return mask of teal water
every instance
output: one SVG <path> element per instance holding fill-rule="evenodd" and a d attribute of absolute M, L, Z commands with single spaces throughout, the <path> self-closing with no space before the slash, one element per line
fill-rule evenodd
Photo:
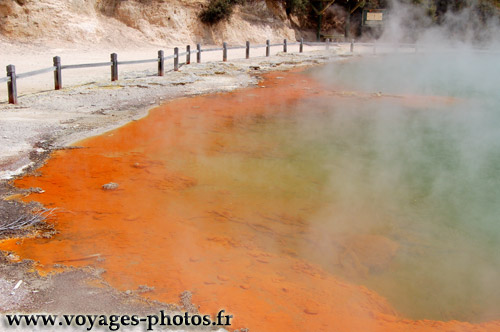
<path fill-rule="evenodd" d="M 358 58 L 309 71 L 331 91 L 355 91 L 358 96 L 339 97 L 339 93 L 309 99 L 287 106 L 286 112 L 270 113 L 265 119 L 251 126 L 256 141 L 275 142 L 284 157 L 276 161 L 259 162 L 252 168 L 274 179 L 274 189 L 266 194 L 295 197 L 315 204 L 314 211 L 304 214 L 308 225 L 306 240 L 295 245 L 302 255 L 321 264 L 327 269 L 351 281 L 365 285 L 385 296 L 396 309 L 409 318 L 423 319 L 483 321 L 500 318 L 500 171 L 500 66 L 494 56 L 465 54 L 461 55 L 419 55 Z M 457 97 L 453 101 L 416 104 L 398 102 L 398 96 L 418 95 L 418 100 L 426 100 L 428 96 Z M 396 96 L 392 98 L 369 97 L 372 92 Z M 368 245 L 359 234 L 380 240 Z M 245 188 L 249 189 L 255 181 L 249 181 Z"/>

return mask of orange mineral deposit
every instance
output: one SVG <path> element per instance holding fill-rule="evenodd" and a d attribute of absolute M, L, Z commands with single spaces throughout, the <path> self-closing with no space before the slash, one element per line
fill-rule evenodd
<path fill-rule="evenodd" d="M 155 289 L 144 295 L 153 299 L 178 303 L 181 292 L 190 291 L 201 313 L 214 315 L 221 309 L 234 316 L 234 325 L 228 329 L 247 328 L 254 332 L 331 331 L 500 331 L 500 321 L 474 325 L 463 322 L 416 321 L 405 319 L 381 296 L 367 288 L 340 278 L 316 262 L 309 260 L 302 254 L 322 240 L 310 237 L 308 218 L 320 204 L 313 194 L 323 185 L 289 174 L 281 146 L 285 142 L 266 139 L 270 134 L 266 122 L 268 117 L 280 114 L 285 122 L 288 106 L 300 100 L 324 95 L 323 88 L 302 73 L 272 73 L 257 87 L 228 93 L 175 100 L 152 110 L 147 117 L 101 135 L 75 143 L 83 148 L 54 152 L 50 160 L 40 170 L 40 176 L 27 176 L 14 182 L 19 188 L 41 187 L 45 193 L 30 195 L 28 199 L 38 201 L 50 208 L 57 208 L 55 216 L 49 220 L 59 232 L 52 238 L 2 242 L 1 249 L 15 251 L 20 257 L 37 261 L 40 269 L 51 270 L 54 264 L 81 266 L 92 265 L 106 270 L 102 277 L 119 290 L 136 289 L 143 284 Z M 386 240 L 373 237 L 386 251 L 373 254 L 384 257 L 384 265 L 398 246 Z M 106 190 L 102 186 L 112 182 L 119 186 Z"/>

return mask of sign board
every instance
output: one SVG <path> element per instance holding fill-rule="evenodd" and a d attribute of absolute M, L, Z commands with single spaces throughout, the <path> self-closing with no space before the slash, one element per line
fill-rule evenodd
<path fill-rule="evenodd" d="M 385 10 L 383 9 L 365 9 L 367 10 L 363 10 L 363 16 L 362 25 L 365 26 L 382 26 L 386 18 L 385 15 Z"/>
<path fill-rule="evenodd" d="M 367 14 L 366 21 L 382 21 L 383 19 L 383 13 L 374 13 L 368 12 Z"/>

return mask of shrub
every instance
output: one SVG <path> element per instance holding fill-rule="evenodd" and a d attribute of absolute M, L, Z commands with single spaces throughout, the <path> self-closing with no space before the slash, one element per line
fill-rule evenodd
<path fill-rule="evenodd" d="M 208 6 L 204 9 L 202 11 L 199 16 L 200 19 L 203 23 L 211 25 L 217 23 L 222 20 L 228 19 L 232 13 L 233 7 L 236 2 L 231 0 L 210 0 Z"/>
<path fill-rule="evenodd" d="M 305 16 L 308 12 L 310 1 L 308 0 L 285 0 L 285 7 L 287 15 L 294 14 L 300 16 Z"/>

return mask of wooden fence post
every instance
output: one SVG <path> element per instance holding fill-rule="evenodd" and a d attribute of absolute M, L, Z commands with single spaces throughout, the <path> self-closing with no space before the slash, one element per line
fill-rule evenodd
<path fill-rule="evenodd" d="M 303 38 L 301 38 L 300 41 L 299 52 L 302 53 L 303 51 Z"/>
<path fill-rule="evenodd" d="M 190 64 L 191 51 L 190 46 L 191 45 L 187 45 L 186 48 L 186 64 Z"/>
<path fill-rule="evenodd" d="M 250 42 L 248 41 L 246 41 L 246 59 L 249 59 L 250 55 Z"/>
<path fill-rule="evenodd" d="M 354 39 L 351 40 L 350 48 L 350 52 L 353 53 L 354 49 Z"/>
<path fill-rule="evenodd" d="M 111 70 L 111 81 L 117 81 L 118 79 L 118 64 L 117 55 L 116 53 L 112 53 L 111 56 L 111 63 L 112 61 Z"/>
<path fill-rule="evenodd" d="M 266 57 L 269 57 L 270 55 L 270 40 L 266 40 Z"/>
<path fill-rule="evenodd" d="M 61 64 L 61 60 L 59 56 L 55 56 L 53 59 L 53 63 L 54 67 L 56 67 L 54 71 L 54 84 L 55 90 L 60 90 L 62 87 L 62 75 Z"/>
<path fill-rule="evenodd" d="M 158 53 L 158 76 L 164 76 L 164 52 L 163 50 L 159 50 Z"/>
<path fill-rule="evenodd" d="M 8 94 L 9 104 L 17 104 L 17 88 L 16 79 L 15 66 L 13 65 L 8 65 L 6 68 L 7 74 L 9 81 L 7 82 L 8 88 Z"/>
<path fill-rule="evenodd" d="M 287 39 L 284 39 L 283 44 L 283 52 L 286 53 L 287 51 Z"/>
<path fill-rule="evenodd" d="M 225 42 L 223 42 L 223 61 L 226 62 L 227 60 L 227 43 Z"/>
<path fill-rule="evenodd" d="M 201 63 L 201 44 L 198 43 L 197 46 L 197 63 Z"/>
<path fill-rule="evenodd" d="M 325 44 L 326 50 L 329 50 L 330 44 L 330 40 L 328 37 L 326 40 L 326 46 Z"/>
<path fill-rule="evenodd" d="M 179 60 L 178 51 L 178 47 L 175 47 L 174 50 L 174 71 L 178 71 L 179 67 Z"/>

